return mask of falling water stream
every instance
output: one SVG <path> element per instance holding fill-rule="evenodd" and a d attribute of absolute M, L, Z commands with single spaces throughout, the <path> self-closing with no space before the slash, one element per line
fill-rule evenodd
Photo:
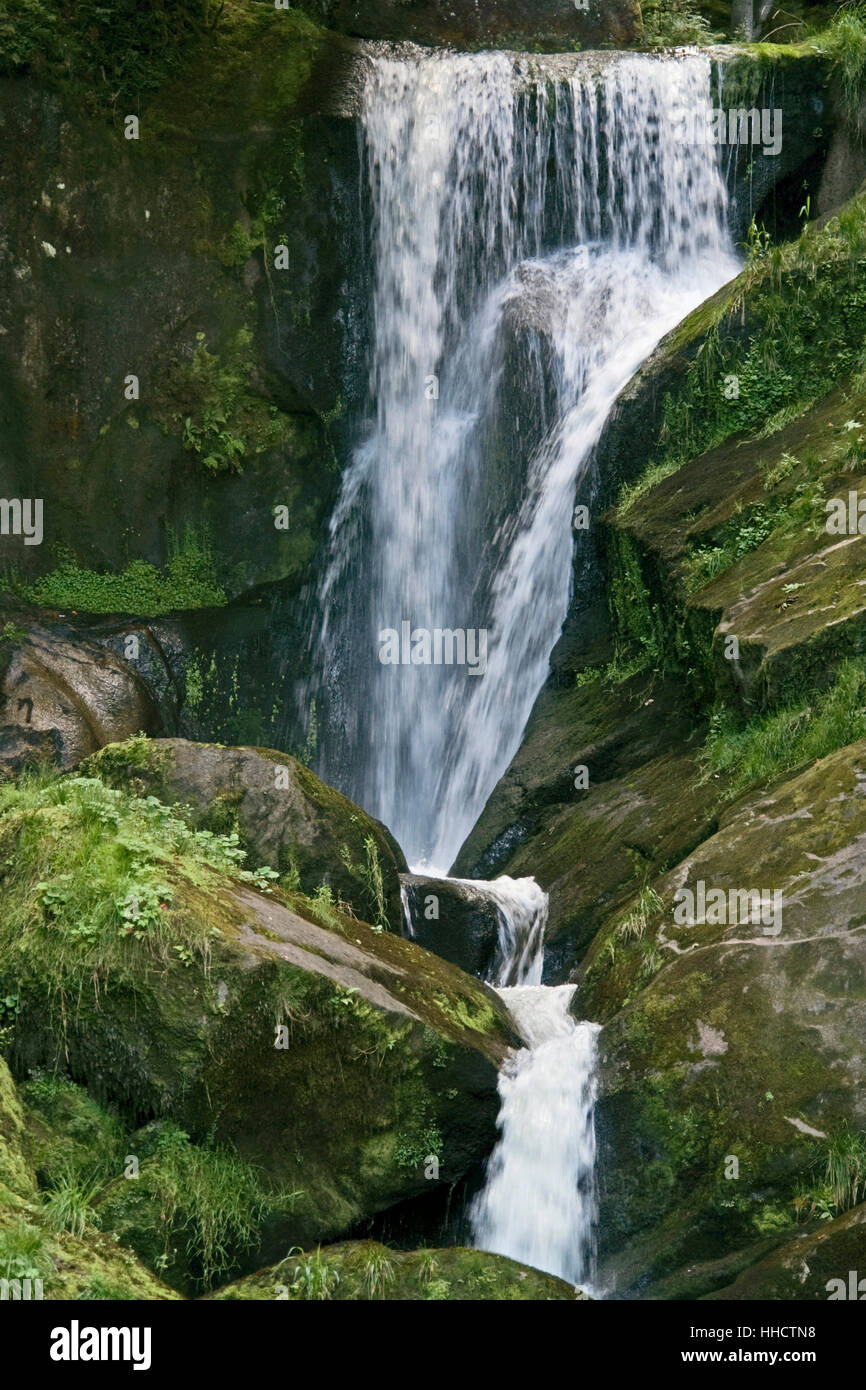
<path fill-rule="evenodd" d="M 507 54 L 434 54 L 379 58 L 370 64 L 363 110 L 363 144 L 374 258 L 373 345 L 368 414 L 331 523 L 331 546 L 318 600 L 323 623 L 317 646 L 326 729 L 319 772 L 388 825 L 419 872 L 445 874 L 517 748 L 568 610 L 575 494 L 614 400 L 663 335 L 739 270 L 726 225 L 726 194 L 715 147 L 682 140 L 679 120 L 710 103 L 710 63 L 699 55 L 666 59 L 601 54 L 564 66 Z M 526 1043 L 501 1072 L 500 1137 L 471 1216 L 477 1243 L 577 1282 L 591 1277 L 594 1214 L 593 1127 L 595 1025 L 577 1023 L 568 1012 L 574 987 L 540 985 L 547 898 L 533 881 L 502 878 L 488 885 L 502 925 L 494 978 Z M 484 668 L 428 662 L 422 636 L 438 629 L 488 635 Z M 411 646 L 395 665 L 382 662 L 382 633 L 407 629 Z"/>

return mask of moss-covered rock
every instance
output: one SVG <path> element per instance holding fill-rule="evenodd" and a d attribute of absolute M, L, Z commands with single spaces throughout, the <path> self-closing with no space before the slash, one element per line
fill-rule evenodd
<path fill-rule="evenodd" d="M 94 779 L 74 778 L 7 791 L 0 819 L 3 889 L 0 917 L 0 991 L 19 995 L 10 1056 L 19 1076 L 35 1068 L 66 1071 L 129 1125 L 173 1118 L 196 1145 L 207 1141 L 257 1169 L 260 1182 L 291 1204 L 263 1233 L 259 1258 L 276 1258 L 290 1244 L 339 1235 L 360 1218 L 459 1177 L 488 1151 L 496 1132 L 498 1066 L 516 1040 L 500 999 L 483 985 L 419 947 L 338 911 L 328 893 L 313 901 L 269 887 L 276 875 L 241 871 L 236 839 L 193 829 L 156 801 L 110 790 Z"/>
<path fill-rule="evenodd" d="M 719 830 L 671 873 L 655 881 L 645 917 L 628 932 L 615 919 L 599 934 L 587 958 L 578 1012 L 609 1018 L 600 1039 L 602 1228 L 610 1276 L 623 1288 L 643 1290 L 684 1267 L 740 1249 L 774 1232 L 780 1240 L 795 1223 L 797 1194 L 814 1183 L 822 1144 L 849 1123 L 856 1131 L 865 1123 L 863 1058 L 866 805 L 863 795 L 866 743 L 858 743 L 818 762 L 762 798 L 734 807 L 722 817 Z M 782 911 L 762 923 L 736 903 L 724 923 L 676 924 L 674 894 L 703 882 L 706 890 L 779 892 Z"/>
<path fill-rule="evenodd" d="M 108 746 L 88 761 L 82 771 L 102 778 L 107 784 L 158 797 L 164 803 L 191 807 L 193 824 L 216 833 L 237 833 L 253 864 L 267 865 L 294 880 L 295 886 L 310 896 L 323 887 L 350 905 L 364 919 L 400 932 L 402 917 L 399 874 L 406 869 L 405 856 L 387 829 L 289 755 L 268 749 L 230 748 L 178 739 L 135 740 Z"/>
<path fill-rule="evenodd" d="M 370 1241 L 328 1245 L 309 1252 L 289 1255 L 277 1265 L 223 1287 L 207 1297 L 216 1300 L 307 1300 L 494 1301 L 562 1301 L 589 1300 L 587 1295 L 555 1277 L 518 1264 L 499 1255 L 459 1247 L 436 1249 L 398 1250 Z"/>
<path fill-rule="evenodd" d="M 9 42 L 1 76 L 8 214 L 2 275 L 7 312 L 0 337 L 0 494 L 44 498 L 44 543 L 38 547 L 4 536 L 0 550 L 2 577 L 39 605 L 80 611 L 154 613 L 213 605 L 265 582 L 301 584 L 339 482 L 332 441 L 353 386 L 344 364 L 343 325 L 359 273 L 358 148 L 353 121 L 341 115 L 337 93 L 355 60 L 351 44 L 320 29 L 296 9 L 284 13 L 256 0 L 228 0 L 212 24 L 171 33 L 177 16 L 141 14 L 141 27 L 105 5 L 88 25 L 47 0 L 39 33 Z M 125 139 L 125 112 L 139 119 L 138 139 Z M 276 268 L 278 245 L 291 247 L 290 270 Z"/>
<path fill-rule="evenodd" d="M 700 745 L 693 713 L 673 683 L 659 682 L 644 672 L 612 685 L 603 672 L 572 690 L 548 690 L 540 697 L 521 747 L 457 859 L 457 870 L 475 875 L 505 872 L 516 877 L 531 874 L 549 894 L 549 915 L 545 935 L 545 975 L 553 981 L 570 977 L 608 913 L 629 901 L 649 877 L 676 862 L 715 828 L 719 788 L 699 781 L 696 758 Z M 588 785 L 575 787 L 579 768 L 587 769 Z"/>
<path fill-rule="evenodd" d="M 800 1235 L 742 1273 L 732 1284 L 705 1296 L 714 1300 L 827 1301 L 862 1300 L 866 1286 L 861 1285 L 862 1271 L 866 1262 L 866 1204 L 861 1204 L 842 1216 Z"/>
<path fill-rule="evenodd" d="M 20 1197 L 32 1197 L 36 1184 L 35 1174 L 25 1152 L 25 1127 L 24 1116 L 12 1077 L 5 1061 L 0 1056 L 0 1201 L 5 1191 Z"/>
<path fill-rule="evenodd" d="M 74 1230 L 46 1200 L 43 1188 L 51 1173 L 56 1177 L 99 1168 L 106 1158 L 105 1139 L 116 1140 L 116 1127 L 95 1102 L 66 1080 L 51 1078 L 34 1079 L 19 1096 L 6 1063 L 0 1057 L 0 1279 L 11 1281 L 12 1297 L 55 1300 L 82 1299 L 165 1299 L 177 1296 L 133 1256 L 89 1219 Z"/>

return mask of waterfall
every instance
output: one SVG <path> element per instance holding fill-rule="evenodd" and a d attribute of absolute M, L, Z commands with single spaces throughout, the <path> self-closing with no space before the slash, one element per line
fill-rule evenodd
<path fill-rule="evenodd" d="M 738 270 L 726 228 L 726 196 L 714 146 L 684 142 L 677 121 L 710 101 L 710 61 L 698 55 L 669 60 L 627 55 L 551 66 L 524 56 L 429 54 L 372 61 L 364 99 L 363 141 L 374 253 L 373 346 L 367 417 L 332 519 L 330 551 L 319 594 L 318 691 L 326 712 L 320 773 L 389 825 L 414 865 L 446 872 L 518 744 L 567 613 L 574 495 L 614 399 L 662 335 Z M 385 664 L 382 634 L 400 634 L 396 664 Z"/>
<path fill-rule="evenodd" d="M 595 1053 L 598 1024 L 576 1022 L 569 1014 L 574 985 L 536 986 L 507 987 L 499 991 L 528 1046 L 513 1055 L 500 1072 L 500 1138 L 489 1161 L 485 1186 L 473 1205 L 470 1215 L 476 1246 L 559 1276 L 575 1285 L 592 1280 L 596 1210 L 594 1105 L 596 1096 Z"/>
<path fill-rule="evenodd" d="M 500 927 L 496 959 L 490 978 L 507 1007 L 526 1047 L 512 1053 L 499 1073 L 499 1139 L 488 1162 L 484 1187 L 468 1212 L 475 1245 L 561 1277 L 575 1284 L 592 1281 L 596 1212 L 594 1107 L 596 1095 L 595 1053 L 598 1024 L 576 1022 L 569 1012 L 575 985 L 542 986 L 543 934 L 547 913 L 547 896 L 532 879 L 514 880 L 504 876 L 490 883 L 471 882 L 476 892 L 484 889 L 497 905 Z"/>
<path fill-rule="evenodd" d="M 325 726 L 319 772 L 390 826 L 418 873 L 445 875 L 519 743 L 569 607 L 574 503 L 613 401 L 662 336 L 738 271 L 727 227 L 726 193 L 715 146 L 682 138 L 697 112 L 711 104 L 711 62 L 698 54 L 668 60 L 624 54 L 543 60 L 503 54 L 454 55 L 436 52 L 372 60 L 364 97 L 362 143 L 373 250 L 372 349 L 368 407 L 331 523 L 330 548 L 319 592 L 318 681 Z M 500 1073 L 499 1137 L 471 1215 L 476 1244 L 577 1282 L 591 1280 L 596 1202 L 594 1178 L 595 1025 L 571 1017 L 572 986 L 540 985 L 547 898 L 533 879 L 473 883 L 495 903 L 500 933 L 490 981 L 501 993 L 527 1046 L 513 1053 Z"/>

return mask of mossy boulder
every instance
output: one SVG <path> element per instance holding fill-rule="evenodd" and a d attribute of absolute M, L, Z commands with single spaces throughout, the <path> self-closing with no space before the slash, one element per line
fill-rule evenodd
<path fill-rule="evenodd" d="M 849 494 L 866 495 L 863 461 L 866 436 L 861 418 L 866 404 L 862 383 L 848 380 L 767 438 L 735 436 L 646 488 L 634 503 L 608 514 L 605 524 L 616 533 L 613 547 L 621 572 L 626 555 L 651 611 L 649 626 L 666 660 L 677 660 L 660 614 L 676 612 L 680 629 L 698 634 L 698 663 L 706 668 L 714 696 L 747 714 L 773 707 L 806 689 L 825 686 L 843 661 L 866 651 L 864 544 L 858 530 L 848 533 Z M 828 530 L 828 504 L 837 498 L 845 505 L 845 531 Z M 738 651 L 732 655 L 730 638 L 736 638 Z"/>
<path fill-rule="evenodd" d="M 861 742 L 820 760 L 763 795 L 744 799 L 720 817 L 720 828 L 674 870 L 654 881 L 652 901 L 630 931 L 616 917 L 599 933 L 587 958 L 576 1010 L 583 1016 L 607 1018 L 600 1041 L 601 1096 L 599 1110 L 602 1251 L 609 1278 L 624 1293 L 667 1287 L 688 1268 L 743 1249 L 771 1234 L 780 1242 L 794 1226 L 797 1195 L 815 1184 L 815 1169 L 829 1141 L 848 1124 L 855 1131 L 866 1125 L 863 1040 L 866 1021 L 866 797 L 866 743 Z M 726 894 L 747 889 L 781 894 L 779 916 L 760 921 L 744 904 L 726 908 L 727 922 L 677 925 L 674 894 L 701 883 Z M 727 1281 L 719 1272 L 686 1282 L 695 1296 Z"/>
<path fill-rule="evenodd" d="M 777 1301 L 826 1301 L 832 1297 L 835 1301 L 862 1300 L 866 1294 L 866 1285 L 860 1285 L 866 1263 L 866 1204 L 861 1204 L 849 1212 L 812 1230 L 805 1231 L 746 1270 L 732 1284 L 706 1295 L 707 1299 L 726 1301 L 748 1300 Z"/>
<path fill-rule="evenodd" d="M 401 849 L 385 827 L 324 782 L 298 760 L 274 749 L 227 748 L 180 739 L 135 740 L 106 747 L 81 769 L 117 787 L 130 786 L 141 794 L 155 795 L 164 804 L 190 806 L 194 825 L 215 833 L 237 832 L 252 865 L 265 865 L 293 877 L 299 890 L 311 895 L 323 886 L 353 906 L 359 917 L 400 932 L 402 917 L 399 874 L 407 868 Z"/>
<path fill-rule="evenodd" d="M 177 1299 L 179 1295 L 154 1274 L 128 1249 L 122 1247 L 109 1235 L 93 1227 L 80 1234 L 55 1230 L 46 1224 L 43 1210 L 36 1202 L 0 1204 L 0 1278 L 20 1281 L 22 1297 L 29 1298 L 41 1297 L 49 1301 L 159 1301 Z"/>
<path fill-rule="evenodd" d="M 36 1070 L 65 1072 L 128 1127 L 172 1119 L 195 1146 L 210 1143 L 254 1167 L 261 1183 L 281 1197 L 294 1192 L 290 1210 L 263 1232 L 260 1259 L 278 1258 L 290 1244 L 338 1236 L 363 1217 L 457 1179 L 489 1151 L 496 1134 L 498 1067 L 517 1041 L 500 998 L 478 981 L 411 943 L 339 911 L 327 893 L 311 899 L 279 889 L 275 871 L 246 872 L 235 839 L 195 829 L 154 799 L 109 789 L 95 779 L 77 777 L 7 789 L 0 812 L 3 890 L 0 914 L 0 995 L 18 995 L 9 1061 L 19 1077 Z"/>
<path fill-rule="evenodd" d="M 563 1301 L 588 1300 L 588 1296 L 561 1280 L 498 1255 L 461 1247 L 409 1250 L 392 1249 L 373 1241 L 332 1244 L 308 1253 L 289 1255 L 279 1264 L 222 1287 L 207 1297 L 220 1301 L 331 1299 L 337 1301 L 377 1300 L 422 1301 Z"/>

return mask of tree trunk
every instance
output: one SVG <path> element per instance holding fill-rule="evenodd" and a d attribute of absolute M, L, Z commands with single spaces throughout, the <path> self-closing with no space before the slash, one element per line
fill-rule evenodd
<path fill-rule="evenodd" d="M 731 13 L 731 26 L 734 34 L 741 30 L 745 32 L 747 38 L 752 39 L 754 30 L 754 9 L 753 0 L 732 0 Z"/>

